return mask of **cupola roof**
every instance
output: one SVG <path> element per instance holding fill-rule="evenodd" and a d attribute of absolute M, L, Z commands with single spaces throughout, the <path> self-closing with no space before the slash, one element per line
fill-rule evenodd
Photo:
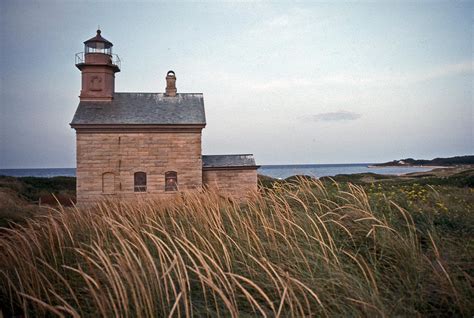
<path fill-rule="evenodd" d="M 99 29 L 98 28 L 96 36 L 84 42 L 85 45 L 89 47 L 96 47 L 98 43 L 102 43 L 104 48 L 109 48 L 113 46 L 113 44 L 112 43 L 101 36 L 101 30 Z"/>

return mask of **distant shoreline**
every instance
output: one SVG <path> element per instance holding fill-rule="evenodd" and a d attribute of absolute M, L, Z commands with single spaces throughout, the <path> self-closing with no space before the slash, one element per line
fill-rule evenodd
<path fill-rule="evenodd" d="M 474 155 L 467 155 L 463 156 L 458 156 L 446 158 L 436 158 L 429 160 L 421 159 L 405 158 L 407 159 L 394 160 L 389 162 L 381 163 L 374 164 L 371 168 L 382 167 L 428 167 L 443 168 L 455 166 L 468 165 L 474 165 Z"/>
<path fill-rule="evenodd" d="M 432 165 L 434 166 L 428 165 L 369 165 L 366 167 L 371 168 L 385 168 L 389 167 L 404 168 L 423 168 L 440 169 L 449 168 L 453 168 L 456 166 L 440 166 Z"/>
<path fill-rule="evenodd" d="M 448 168 L 460 167 L 460 165 L 443 166 L 438 164 L 431 164 L 415 165 L 411 164 L 397 165 L 381 165 L 370 163 L 335 164 L 277 165 L 263 165 L 258 169 L 258 173 L 264 175 L 275 178 L 285 179 L 291 176 L 300 175 L 309 175 L 319 178 L 327 176 L 367 173 L 374 173 L 382 175 L 401 175 L 414 173 L 429 172 L 435 170 L 442 170 Z M 19 177 L 44 177 L 48 178 L 58 176 L 75 177 L 75 168 L 44 168 L 42 169 L 0 169 L 0 175 Z M 469 166 L 474 167 L 474 165 L 461 165 L 465 167 Z M 448 170 L 453 172 L 453 169 Z"/>

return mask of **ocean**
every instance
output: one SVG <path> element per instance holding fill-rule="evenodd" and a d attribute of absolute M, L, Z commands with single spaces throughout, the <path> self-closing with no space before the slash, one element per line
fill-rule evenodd
<path fill-rule="evenodd" d="M 0 175 L 12 176 L 17 177 L 51 177 L 62 176 L 75 177 L 76 173 L 76 168 L 35 168 L 33 169 L 0 169 Z"/>
<path fill-rule="evenodd" d="M 351 174 L 372 172 L 378 174 L 399 175 L 414 172 L 423 172 L 433 170 L 429 167 L 370 167 L 374 163 L 358 163 L 356 164 L 319 164 L 297 165 L 263 165 L 259 168 L 258 173 L 272 177 L 283 179 L 295 175 L 307 175 L 315 177 L 334 176 L 340 174 Z"/>
<path fill-rule="evenodd" d="M 429 167 L 382 167 L 372 168 L 370 163 L 358 163 L 356 164 L 318 164 L 296 165 L 263 165 L 259 168 L 258 173 L 275 178 L 279 178 L 283 179 L 295 175 L 306 175 L 318 177 L 329 176 L 334 176 L 338 174 L 350 174 L 370 172 L 380 174 L 398 175 L 413 172 L 423 172 L 433 169 Z M 0 175 L 20 177 L 30 176 L 37 177 L 44 177 L 67 176 L 74 177 L 76 168 L 39 168 L 37 169 L 0 169 Z"/>

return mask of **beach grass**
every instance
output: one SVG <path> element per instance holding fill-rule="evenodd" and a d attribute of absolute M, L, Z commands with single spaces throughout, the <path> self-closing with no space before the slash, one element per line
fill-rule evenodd
<path fill-rule="evenodd" d="M 388 183 L 375 183 L 360 185 L 304 178 L 294 178 L 286 182 L 269 182 L 245 203 L 234 202 L 211 192 L 184 194 L 172 201 L 165 202 L 146 200 L 130 203 L 111 201 L 87 208 L 52 208 L 46 213 L 1 230 L 0 242 L 0 302 L 6 315 L 21 314 L 28 316 L 104 316 L 127 317 L 197 316 L 248 317 L 366 316 L 373 317 L 412 316 L 470 316 L 474 315 L 473 266 L 474 242 L 473 189 L 469 187 L 407 183 L 400 186 Z"/>

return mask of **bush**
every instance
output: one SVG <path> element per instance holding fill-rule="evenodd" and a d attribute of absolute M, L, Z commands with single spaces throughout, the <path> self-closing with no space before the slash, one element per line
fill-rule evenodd
<path fill-rule="evenodd" d="M 54 177 L 50 178 L 36 177 L 19 177 L 19 178 L 7 176 L 0 176 L 0 188 L 10 189 L 16 192 L 20 197 L 30 201 L 38 202 L 41 197 L 52 195 L 60 196 L 71 198 L 75 198 L 76 186 L 76 177 Z M 64 201 L 68 202 L 69 200 Z"/>

